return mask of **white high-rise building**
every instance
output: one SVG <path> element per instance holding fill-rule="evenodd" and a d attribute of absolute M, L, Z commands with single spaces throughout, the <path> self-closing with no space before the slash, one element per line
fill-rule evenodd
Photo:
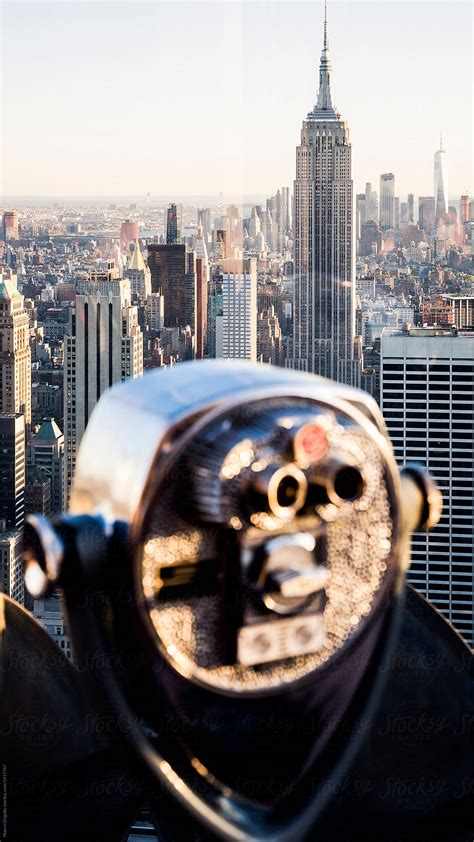
<path fill-rule="evenodd" d="M 146 313 L 148 330 L 157 331 L 162 330 L 164 326 L 164 296 L 160 293 L 151 293 L 146 300 Z"/>
<path fill-rule="evenodd" d="M 228 259 L 222 262 L 223 274 L 222 285 L 223 307 L 222 321 L 216 329 L 220 335 L 216 341 L 216 356 L 232 359 L 245 359 L 255 362 L 257 355 L 257 272 L 255 259 L 248 259 L 243 261 Z"/>
<path fill-rule="evenodd" d="M 325 18 L 323 48 L 320 63 L 318 100 L 303 122 L 300 143 L 296 151 L 296 178 L 294 184 L 294 266 L 295 275 L 293 359 L 287 360 L 287 365 L 299 370 L 312 372 L 342 382 L 358 384 L 358 365 L 354 362 L 355 292 L 355 240 L 351 162 L 351 149 L 348 126 L 333 105 L 330 85 L 331 65 L 328 52 L 327 25 Z"/>
<path fill-rule="evenodd" d="M 385 173 L 380 176 L 380 227 L 382 230 L 393 229 L 395 226 L 395 176 L 391 173 Z"/>
<path fill-rule="evenodd" d="M 251 214 L 249 226 L 249 237 L 254 241 L 261 228 L 261 222 L 255 205 L 251 210 Z"/>
<path fill-rule="evenodd" d="M 117 271 L 112 260 L 105 271 L 92 272 L 76 281 L 76 294 L 75 303 L 70 313 L 69 331 L 64 338 L 64 381 L 65 507 L 68 501 L 75 467 L 76 453 L 91 414 L 102 393 L 113 384 L 130 378 L 141 377 L 143 373 L 143 337 L 138 322 L 137 307 L 131 305 L 130 281 L 117 277 Z"/>
<path fill-rule="evenodd" d="M 24 305 L 24 297 L 18 292 L 16 275 L 9 269 L 2 267 L 0 271 L 0 414 L 24 414 L 26 439 L 28 438 L 31 424 L 31 353 L 29 341 L 29 317 Z"/>
<path fill-rule="evenodd" d="M 23 535 L 22 530 L 13 530 L 15 531 L 0 532 L 0 591 L 16 601 L 20 604 L 24 604 L 24 569 L 22 549 L 23 547 Z"/>
<path fill-rule="evenodd" d="M 434 185 L 435 207 L 435 227 L 439 228 L 447 223 L 446 216 L 448 212 L 448 176 L 447 155 L 446 151 L 443 147 L 442 136 L 441 136 L 439 149 L 434 156 Z"/>
<path fill-rule="evenodd" d="M 370 221 L 374 222 L 378 222 L 378 198 L 377 193 L 374 189 L 373 191 L 371 183 L 366 183 L 365 194 L 364 222 Z"/>
<path fill-rule="evenodd" d="M 24 416 L 18 413 L 0 414 L 0 591 L 23 604 L 24 600 L 22 546 L 22 529 L 24 522 L 25 500 L 25 431 Z"/>
<path fill-rule="evenodd" d="M 412 544 L 412 562 L 408 580 L 441 610 L 470 644 L 474 643 L 474 609 L 473 605 L 474 571 L 473 559 L 474 543 L 474 333 L 430 328 L 412 328 L 406 331 L 384 330 L 381 340 L 381 398 L 383 412 L 399 465 L 416 462 L 425 464 L 438 483 L 443 495 L 443 514 L 439 524 L 433 531 L 414 534 Z"/>
<path fill-rule="evenodd" d="M 208 254 L 203 232 L 203 227 L 199 223 L 195 244 L 196 266 L 195 278 L 194 309 L 194 321 L 193 325 L 195 340 L 195 355 L 198 360 L 204 358 L 207 327 L 208 294 L 210 273 L 209 268 Z"/>
<path fill-rule="evenodd" d="M 285 248 L 286 240 L 286 234 L 291 230 L 290 209 L 290 204 L 289 187 L 282 187 L 281 192 L 281 200 L 279 226 L 279 252 L 283 253 Z"/>

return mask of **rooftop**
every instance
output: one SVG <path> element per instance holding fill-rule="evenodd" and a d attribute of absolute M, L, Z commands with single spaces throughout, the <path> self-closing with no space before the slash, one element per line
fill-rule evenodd
<path fill-rule="evenodd" d="M 129 267 L 127 267 L 131 270 L 138 271 L 145 271 L 146 269 L 145 263 L 139 246 L 138 239 L 134 243 L 134 250 L 130 260 Z"/>
<path fill-rule="evenodd" d="M 9 300 L 16 299 L 23 299 L 23 296 L 19 292 L 17 288 L 16 276 L 11 274 L 7 274 L 4 272 L 0 272 L 0 298 Z"/>
<path fill-rule="evenodd" d="M 55 441 L 63 435 L 54 418 L 49 417 L 44 419 L 39 430 L 33 440 Z"/>
<path fill-rule="evenodd" d="M 474 326 L 460 329 L 456 328 L 454 325 L 449 328 L 444 328 L 432 326 L 424 326 L 401 328 L 384 328 L 383 336 L 415 337 L 419 338 L 438 337 L 457 337 L 474 338 Z"/>

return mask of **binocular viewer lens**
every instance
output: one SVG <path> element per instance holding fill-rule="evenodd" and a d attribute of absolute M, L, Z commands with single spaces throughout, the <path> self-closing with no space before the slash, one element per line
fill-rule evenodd
<path fill-rule="evenodd" d="M 316 507 L 328 504 L 339 507 L 346 503 L 354 502 L 362 498 L 366 486 L 362 468 L 349 464 L 345 464 L 337 458 L 320 466 L 313 472 L 309 486 L 308 499 L 309 505 Z"/>
<path fill-rule="evenodd" d="M 275 469 L 271 468 L 254 474 L 250 479 L 248 485 L 243 491 L 248 510 L 262 510 L 284 519 L 293 517 L 305 504 L 307 497 L 308 481 L 302 470 L 290 463 Z"/>
<path fill-rule="evenodd" d="M 302 509 L 330 503 L 337 506 L 360 499 L 364 492 L 365 484 L 362 472 L 359 468 L 334 461 L 318 469 L 306 473 L 295 465 L 290 463 L 275 470 L 257 474 L 246 491 L 248 505 L 254 504 L 279 518 L 292 518 Z"/>
<path fill-rule="evenodd" d="M 362 496 L 364 489 L 364 480 L 360 470 L 351 466 L 341 467 L 336 474 L 334 480 L 334 489 L 335 493 L 341 500 L 350 501 L 354 501 L 358 499 Z"/>
<path fill-rule="evenodd" d="M 280 478 L 279 478 L 276 495 L 277 504 L 279 508 L 296 508 L 298 505 L 299 499 L 304 499 L 304 489 L 302 492 L 302 484 L 300 479 L 294 476 L 287 474 Z"/>

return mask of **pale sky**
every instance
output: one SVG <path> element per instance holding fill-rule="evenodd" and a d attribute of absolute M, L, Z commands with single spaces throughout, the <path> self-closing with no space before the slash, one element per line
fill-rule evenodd
<path fill-rule="evenodd" d="M 281 185 L 292 185 L 302 120 L 315 103 L 322 38 L 323 2 L 233 0 L 217 2 L 88 2 L 11 0 L 2 4 L 1 193 L 5 196 L 208 194 L 240 195 L 271 194 Z M 449 157 L 449 198 L 473 191 L 473 5 L 469 2 L 327 0 L 333 100 L 349 125 L 353 150 L 353 172 L 357 192 L 370 180 L 378 191 L 380 172 L 395 172 L 397 196 L 433 194 L 433 154 L 438 147 L 440 128 Z"/>

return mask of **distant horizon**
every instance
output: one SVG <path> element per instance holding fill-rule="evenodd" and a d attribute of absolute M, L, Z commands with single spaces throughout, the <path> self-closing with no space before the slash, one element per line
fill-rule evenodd
<path fill-rule="evenodd" d="M 157 204 L 167 205 L 173 202 L 199 207 L 204 207 L 214 202 L 216 206 L 226 207 L 232 204 L 239 205 L 254 205 L 264 201 L 272 195 L 276 194 L 276 190 L 272 193 L 258 193 L 246 195 L 237 195 L 216 193 L 208 194 L 150 194 L 148 203 L 147 194 L 89 195 L 84 194 L 70 195 L 40 195 L 10 196 L 0 197 L 0 212 L 18 207 L 46 207 L 59 204 L 83 205 L 88 203 L 101 206 L 108 204 L 127 205 L 134 204 L 141 208 L 152 207 Z M 458 196 L 448 196 L 448 204 L 454 206 L 459 205 L 461 196 L 465 193 Z M 415 199 L 422 195 L 434 197 L 433 193 L 414 194 Z M 472 195 L 468 193 L 470 201 L 474 199 Z M 404 193 L 396 198 L 403 199 Z M 281 185 L 278 189 L 289 185 Z M 41 202 L 47 203 L 42 206 Z"/>
<path fill-rule="evenodd" d="M 221 199 L 221 193 L 215 194 L 150 194 L 149 203 L 146 195 L 140 194 L 100 195 L 78 195 L 22 196 L 0 197 L 0 210 L 30 208 L 53 207 L 59 204 L 78 208 L 86 206 L 102 207 L 108 204 L 115 204 L 129 211 L 129 204 L 136 204 L 137 208 L 144 209 L 160 206 L 166 206 L 173 202 L 188 206 L 199 208 L 221 206 L 225 208 L 232 204 L 239 206 L 249 206 L 263 204 L 270 195 L 264 193 L 245 196 L 226 194 Z"/>
<path fill-rule="evenodd" d="M 85 194 L 75 193 L 53 194 L 13 194 L 4 196 L 0 196 L 0 203 L 5 204 L 5 199 L 10 200 L 39 199 L 96 199 L 119 199 L 138 198 L 142 199 L 150 196 L 150 198 L 177 198 L 175 199 L 199 197 L 217 198 L 229 196 L 236 198 L 240 196 L 251 197 L 266 197 L 270 195 L 264 191 L 258 192 L 246 194 L 238 194 L 215 192 L 217 193 L 189 193 L 183 194 L 167 192 L 159 194 L 155 193 L 145 194 L 141 193 L 101 194 Z M 275 189 L 274 193 L 282 187 L 286 187 L 289 185 L 281 185 Z"/>

